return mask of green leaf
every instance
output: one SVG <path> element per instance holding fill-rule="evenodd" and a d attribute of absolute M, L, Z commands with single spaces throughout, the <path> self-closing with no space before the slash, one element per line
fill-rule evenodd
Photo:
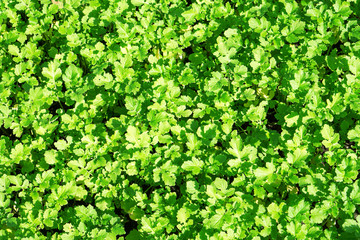
<path fill-rule="evenodd" d="M 9 45 L 8 48 L 8 50 L 10 54 L 15 56 L 19 56 L 20 54 L 19 48 L 15 45 Z"/>
<path fill-rule="evenodd" d="M 91 221 L 91 219 L 95 219 L 98 215 L 96 211 L 92 205 L 89 205 L 86 207 L 82 205 L 75 207 L 76 216 L 77 216 L 83 221 L 88 222 L 86 221 Z"/>
<path fill-rule="evenodd" d="M 76 66 L 72 64 L 66 69 L 65 74 L 63 77 L 64 82 L 71 84 L 77 84 L 79 83 L 83 72 L 81 68 L 76 67 Z"/>
<path fill-rule="evenodd" d="M 67 149 L 68 145 L 68 144 L 65 140 L 61 139 L 56 142 L 54 144 L 57 149 L 61 151 Z"/>
<path fill-rule="evenodd" d="M 277 205 L 277 204 L 273 202 L 273 203 L 270 204 L 267 208 L 267 210 L 273 219 L 278 220 L 280 218 L 282 211 L 281 207 Z"/>
<path fill-rule="evenodd" d="M 296 113 L 291 113 L 287 115 L 286 114 L 285 119 L 286 123 L 288 127 L 292 127 L 297 124 L 299 117 L 300 116 Z"/>
<path fill-rule="evenodd" d="M 230 143 L 231 149 L 228 149 L 228 152 L 239 159 L 241 159 L 241 151 L 243 147 L 243 143 L 241 137 L 237 136 L 237 137 L 231 139 Z"/>
<path fill-rule="evenodd" d="M 352 234 L 348 237 L 354 237 L 359 238 L 360 236 L 360 218 L 359 216 L 355 219 L 357 220 L 351 219 L 346 219 L 343 224 L 342 227 L 346 233 L 349 233 Z"/>
<path fill-rule="evenodd" d="M 248 22 L 250 27 L 253 29 L 255 29 L 259 27 L 260 27 L 261 23 L 259 19 L 251 18 L 250 18 Z"/>
<path fill-rule="evenodd" d="M 109 89 L 113 87 L 114 84 L 113 77 L 111 74 L 107 73 L 103 73 L 103 74 L 96 75 L 96 77 L 94 79 L 94 84 L 97 86 L 103 86 L 106 88 L 104 89 Z"/>
<path fill-rule="evenodd" d="M 328 216 L 325 210 L 321 208 L 315 208 L 311 210 L 311 221 L 316 224 L 321 224 L 326 218 Z"/>
<path fill-rule="evenodd" d="M 62 72 L 59 66 L 60 66 L 60 63 L 56 60 L 54 61 L 49 63 L 48 67 L 44 67 L 42 71 L 42 74 L 47 78 L 54 81 L 60 77 L 61 76 Z"/>
<path fill-rule="evenodd" d="M 360 196 L 359 181 L 357 180 L 353 185 L 353 189 L 350 194 L 350 198 L 352 199 L 355 204 L 360 205 Z"/>
<path fill-rule="evenodd" d="M 305 161 L 309 155 L 307 149 L 303 148 L 296 148 L 296 149 L 293 153 L 289 153 L 287 157 L 287 161 L 291 164 L 294 164 L 294 166 L 300 167 L 304 165 L 305 163 Z"/>
<path fill-rule="evenodd" d="M 129 112 L 128 112 L 130 116 L 134 116 L 140 112 L 141 108 L 141 103 L 137 99 L 127 96 L 126 95 L 125 101 L 125 105 Z"/>
<path fill-rule="evenodd" d="M 290 32 L 297 34 L 301 34 L 304 33 L 305 26 L 305 22 L 297 20 L 298 21 L 293 22 L 290 27 Z"/>
<path fill-rule="evenodd" d="M 293 219 L 298 217 L 302 215 L 303 214 L 307 213 L 310 209 L 310 204 L 303 199 L 302 199 L 293 207 L 289 207 L 288 212 L 290 219 Z"/>
<path fill-rule="evenodd" d="M 164 180 L 165 185 L 170 186 L 175 186 L 176 178 L 175 174 L 173 173 L 166 172 L 161 175 L 163 182 Z"/>
<path fill-rule="evenodd" d="M 48 150 L 50 151 L 46 151 L 44 156 L 45 158 L 46 163 L 51 164 L 56 164 L 57 160 L 56 161 L 57 153 L 55 150 Z"/>
<path fill-rule="evenodd" d="M 143 5 L 144 4 L 144 0 L 131 0 L 131 2 L 133 5 L 138 7 L 139 6 Z"/>
<path fill-rule="evenodd" d="M 186 11 L 182 13 L 183 18 L 184 16 L 185 22 L 191 23 L 195 21 L 195 18 L 197 14 L 196 10 L 194 8 L 190 8 L 192 9 Z"/>
<path fill-rule="evenodd" d="M 188 141 L 187 140 L 186 144 L 190 151 L 192 151 L 196 149 L 200 144 L 196 135 L 192 133 L 188 133 L 186 134 Z"/>
<path fill-rule="evenodd" d="M 188 212 L 186 208 L 181 208 L 177 213 L 177 221 L 181 223 L 186 223 L 188 218 L 190 214 Z"/>
<path fill-rule="evenodd" d="M 24 147 L 22 143 L 19 143 L 15 145 L 15 146 L 11 151 L 10 158 L 11 156 L 11 158 L 15 163 L 19 163 L 21 159 L 22 161 L 24 157 Z"/>
<path fill-rule="evenodd" d="M 352 73 L 356 76 L 359 76 L 360 74 L 360 59 L 354 56 L 350 58 L 349 64 L 349 68 L 351 72 Z"/>
<path fill-rule="evenodd" d="M 126 136 L 126 140 L 132 143 L 137 143 L 140 135 L 138 129 L 136 127 L 132 126 L 128 126 L 127 131 L 128 132 L 124 135 Z"/>
<path fill-rule="evenodd" d="M 270 175 L 274 173 L 275 169 L 275 166 L 271 163 L 266 163 L 267 167 L 266 168 L 262 167 L 260 167 L 256 169 L 255 168 L 254 175 L 259 179 L 263 179 L 270 176 Z"/>
<path fill-rule="evenodd" d="M 333 135 L 334 135 L 334 131 L 332 127 L 331 127 L 327 124 L 326 123 L 321 131 L 321 134 L 325 140 L 326 138 L 327 140 L 332 139 Z"/>
<path fill-rule="evenodd" d="M 147 232 L 151 234 L 155 234 L 155 230 L 154 230 L 151 220 L 148 218 L 144 217 L 141 219 L 142 229 L 146 232 Z"/>
<path fill-rule="evenodd" d="M 214 185 L 220 190 L 224 192 L 227 189 L 228 185 L 227 181 L 223 179 L 219 178 L 216 178 L 214 182 Z"/>
<path fill-rule="evenodd" d="M 204 165 L 203 161 L 198 160 L 197 158 L 193 158 L 191 161 L 185 161 L 182 165 L 181 167 L 185 170 L 187 171 L 191 171 L 192 173 L 192 174 L 196 175 L 200 173 Z"/>
<path fill-rule="evenodd" d="M 348 136 L 349 140 L 356 141 L 360 147 L 360 125 L 357 125 L 356 127 L 348 132 Z"/>
<path fill-rule="evenodd" d="M 224 220 L 225 212 L 222 210 L 220 210 L 219 213 L 218 213 L 214 215 L 205 223 L 208 228 L 211 229 L 221 229 L 224 223 L 225 218 Z"/>

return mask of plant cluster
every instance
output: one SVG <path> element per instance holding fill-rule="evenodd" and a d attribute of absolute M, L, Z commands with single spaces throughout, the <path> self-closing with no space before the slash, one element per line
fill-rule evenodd
<path fill-rule="evenodd" d="M 159 0 L 1 0 L 0 8 L 0 239 L 104 239 L 108 240 L 123 239 L 231 239 L 360 239 L 360 153 L 360 0 Z"/>

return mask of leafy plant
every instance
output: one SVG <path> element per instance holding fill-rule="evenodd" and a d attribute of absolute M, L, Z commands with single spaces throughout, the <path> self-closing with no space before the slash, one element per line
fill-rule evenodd
<path fill-rule="evenodd" d="M 0 239 L 287 239 L 360 239 L 359 151 L 360 143 L 360 11 L 356 0 L 307 1 L 281 0 L 244 1 L 102 0 L 81 1 L 77 0 L 2 0 L 0 7 Z"/>

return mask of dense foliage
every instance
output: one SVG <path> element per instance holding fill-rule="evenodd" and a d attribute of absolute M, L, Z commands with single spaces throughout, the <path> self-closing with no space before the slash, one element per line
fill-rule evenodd
<path fill-rule="evenodd" d="M 214 239 L 360 239 L 360 182 L 358 178 L 360 167 L 360 0 L 256 0 L 252 1 L 234 0 L 159 0 L 1 0 L 0 8 L 0 239 Z"/>

